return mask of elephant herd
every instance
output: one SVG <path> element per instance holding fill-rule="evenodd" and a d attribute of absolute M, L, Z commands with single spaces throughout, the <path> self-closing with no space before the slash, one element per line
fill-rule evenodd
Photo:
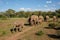
<path fill-rule="evenodd" d="M 51 19 L 50 18 L 48 15 L 44 17 L 40 15 L 41 16 L 33 15 L 29 17 L 28 21 L 30 25 L 33 25 L 40 24 L 45 21 L 47 22 Z M 15 22 L 15 27 L 10 29 L 11 32 L 13 33 L 14 32 L 18 32 L 16 31 L 21 32 L 24 27 L 24 22 L 17 22 L 16 24 Z M 53 21 L 57 22 L 55 21 L 57 21 L 57 17 L 55 16 L 53 16 Z"/>
<path fill-rule="evenodd" d="M 40 15 L 41 16 L 33 15 L 29 18 L 28 22 L 29 20 L 29 24 L 33 25 L 40 24 L 45 21 L 47 22 L 50 21 L 50 17 L 47 15 L 44 17 Z M 53 16 L 53 20 L 52 21 L 56 22 L 58 20 L 56 16 Z"/>

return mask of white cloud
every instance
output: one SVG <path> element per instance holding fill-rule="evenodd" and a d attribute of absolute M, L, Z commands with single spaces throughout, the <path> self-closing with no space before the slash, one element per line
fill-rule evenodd
<path fill-rule="evenodd" d="M 55 11 L 56 8 L 54 7 L 49 8 L 45 9 L 45 11 Z"/>
<path fill-rule="evenodd" d="M 52 9 L 47 8 L 49 9 L 46 9 L 46 11 L 50 11 Z"/>
<path fill-rule="evenodd" d="M 26 8 L 27 11 L 32 11 L 32 9 L 30 8 Z"/>
<path fill-rule="evenodd" d="M 20 8 L 21 11 L 32 11 L 32 9 L 30 8 Z"/>
<path fill-rule="evenodd" d="M 35 11 L 38 11 L 38 9 L 35 9 Z"/>
<path fill-rule="evenodd" d="M 42 9 L 36 9 L 33 11 L 40 11 Z"/>
<path fill-rule="evenodd" d="M 21 11 L 24 11 L 26 9 L 24 8 L 20 8 Z"/>
<path fill-rule="evenodd" d="M 52 10 L 57 9 L 55 7 L 51 7 Z"/>
<path fill-rule="evenodd" d="M 46 3 L 52 3 L 52 1 L 46 1 Z"/>

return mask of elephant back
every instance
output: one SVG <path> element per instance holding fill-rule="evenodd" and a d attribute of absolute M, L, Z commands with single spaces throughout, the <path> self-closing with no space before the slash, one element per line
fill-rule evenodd
<path fill-rule="evenodd" d="M 44 17 L 43 16 L 39 16 L 39 20 L 40 20 L 44 21 Z"/>
<path fill-rule="evenodd" d="M 31 18 L 31 20 L 38 20 L 38 16 L 36 15 L 32 15 Z"/>

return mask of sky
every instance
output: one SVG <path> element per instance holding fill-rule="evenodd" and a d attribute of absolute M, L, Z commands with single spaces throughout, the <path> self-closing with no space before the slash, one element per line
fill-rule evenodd
<path fill-rule="evenodd" d="M 59 9 L 60 9 L 60 0 L 0 0 L 0 12 L 3 11 L 5 11 L 9 9 L 12 9 L 16 11 L 24 10 L 25 11 L 41 11 L 39 10 L 44 11 L 53 11 Z"/>

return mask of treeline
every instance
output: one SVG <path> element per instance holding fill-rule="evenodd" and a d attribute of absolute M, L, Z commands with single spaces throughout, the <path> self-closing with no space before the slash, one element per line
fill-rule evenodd
<path fill-rule="evenodd" d="M 22 11 L 16 12 L 16 11 L 12 9 L 8 9 L 8 10 L 4 12 L 0 12 L 0 18 L 19 18 L 24 17 L 25 18 L 29 17 L 33 14 L 38 15 L 38 16 L 41 15 L 45 17 L 47 15 L 49 15 L 51 17 L 56 16 L 60 18 L 60 9 L 53 11 L 55 12 L 50 11 L 46 12 L 40 11 Z"/>

